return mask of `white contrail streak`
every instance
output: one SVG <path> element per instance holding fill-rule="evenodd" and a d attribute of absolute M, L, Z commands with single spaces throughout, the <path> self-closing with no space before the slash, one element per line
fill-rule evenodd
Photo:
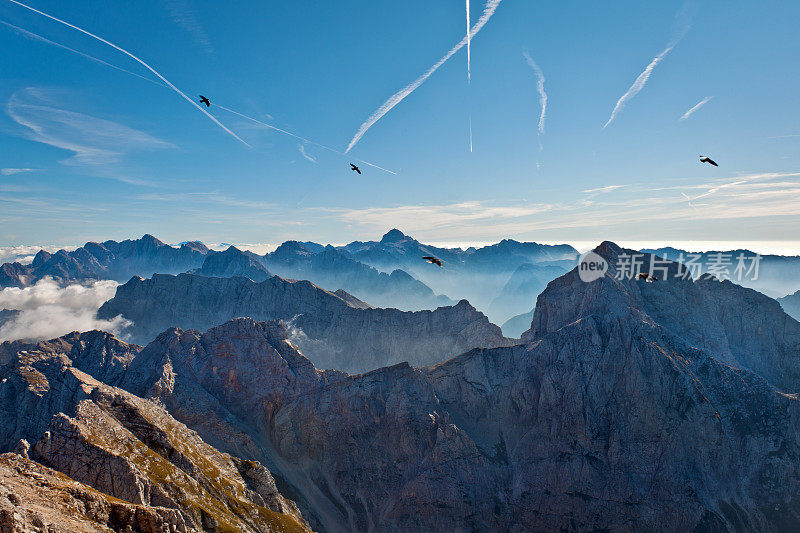
<path fill-rule="evenodd" d="M 655 68 L 673 48 L 675 44 L 671 44 L 660 53 L 654 57 L 642 73 L 637 78 L 628 90 L 617 102 L 608 121 L 604 124 L 603 129 L 613 122 L 619 112 L 623 109 L 627 102 L 638 94 L 644 87 L 650 76 Z"/>
<path fill-rule="evenodd" d="M 473 142 L 472 123 L 471 116 L 470 114 L 469 121 L 469 139 L 470 153 L 474 152 L 473 151 Z"/>
<path fill-rule="evenodd" d="M 471 26 L 470 17 L 470 0 L 466 0 L 466 35 L 467 41 L 466 45 L 467 49 L 467 62 L 468 84 L 471 82 L 471 41 L 470 30 Z"/>
<path fill-rule="evenodd" d="M 683 121 L 690 117 L 694 113 L 711 100 L 713 96 L 706 97 L 694 106 L 681 116 L 679 120 Z"/>
<path fill-rule="evenodd" d="M 4 25 L 18 31 L 23 35 L 35 40 L 69 51 L 98 63 L 137 77 L 154 84 L 164 87 L 168 87 L 167 85 L 126 69 L 122 68 L 93 56 L 67 46 L 53 41 L 35 33 L 2 20 L 0 20 L 0 24 Z"/>
<path fill-rule="evenodd" d="M 345 155 L 347 154 L 305 138 L 293 133 L 274 126 L 216 103 L 213 103 L 215 107 L 219 108 L 251 121 L 257 124 L 293 137 L 297 139 L 340 155 Z M 396 175 L 397 173 L 364 160 L 353 158 L 353 160 L 392 174 Z"/>
<path fill-rule="evenodd" d="M 15 29 L 30 37 L 66 50 L 114 69 L 136 77 L 153 84 L 164 88 L 171 89 L 171 86 L 159 81 L 151 79 L 134 72 L 125 69 L 54 41 L 48 39 L 29 31 L 0 20 L 0 23 Z M 345 156 L 346 154 L 337 150 L 305 138 L 283 129 L 271 125 L 248 116 L 229 108 L 223 106 L 214 101 L 214 106 L 271 129 L 332 152 L 339 155 Z M 364 160 L 354 158 L 350 158 L 356 161 L 389 173 L 396 175 L 397 173 Z"/>
<path fill-rule="evenodd" d="M 229 129 L 204 109 L 196 102 L 181 91 L 157 71 L 147 63 L 130 52 L 117 45 L 98 36 L 86 30 L 15 0 L 7 0 L 13 3 L 80 32 L 97 40 L 123 53 L 146 68 L 154 74 L 188 102 L 203 113 L 210 119 L 228 133 L 242 143 L 249 147 L 250 145 Z"/>
<path fill-rule="evenodd" d="M 545 91 L 544 86 L 545 78 L 542 71 L 536 62 L 532 58 L 526 50 L 523 54 L 527 63 L 535 71 L 537 78 L 537 89 L 539 94 L 540 112 L 538 126 L 539 136 L 545 133 L 545 123 L 548 97 Z"/>
<path fill-rule="evenodd" d="M 470 30 L 471 26 L 470 15 L 470 0 L 466 0 L 466 35 L 467 41 L 466 45 L 467 49 L 467 62 L 468 84 L 471 84 L 471 39 Z M 472 128 L 471 113 L 469 119 L 469 143 L 470 153 L 473 153 L 473 139 Z"/>
<path fill-rule="evenodd" d="M 459 50 L 466 45 L 467 42 L 479 32 L 492 16 L 502 0 L 487 0 L 483 13 L 476 23 L 464 38 L 449 51 L 440 60 L 427 70 L 424 74 L 392 96 L 371 115 L 368 118 L 360 127 L 349 144 L 344 153 L 348 153 L 370 128 L 387 113 L 415 90 Z"/>
<path fill-rule="evenodd" d="M 678 32 L 671 40 L 665 49 L 651 60 L 651 61 L 644 70 L 637 78 L 628 90 L 617 102 L 607 122 L 604 124 L 603 129 L 613 122 L 620 111 L 624 108 L 628 101 L 637 95 L 644 87 L 656 66 L 664 59 L 681 40 L 691 27 L 691 21 L 690 11 L 692 6 L 689 2 L 685 2 L 683 6 L 676 16 L 676 24 L 680 25 Z"/>

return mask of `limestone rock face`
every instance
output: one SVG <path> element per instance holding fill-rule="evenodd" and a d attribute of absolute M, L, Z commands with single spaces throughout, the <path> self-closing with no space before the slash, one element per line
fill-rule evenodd
<path fill-rule="evenodd" d="M 720 282 L 707 274 L 694 282 L 682 264 L 662 260 L 647 253 L 643 258 L 643 271 L 648 271 L 651 264 L 666 271 L 658 275 L 659 281 L 651 283 L 636 279 L 616 279 L 620 254 L 635 254 L 634 250 L 625 250 L 612 243 L 604 242 L 595 251 L 609 262 L 609 274 L 596 281 L 587 284 L 579 279 L 576 269 L 552 282 L 538 298 L 531 329 L 522 336 L 530 342 L 583 317 L 612 315 L 623 319 L 645 320 L 659 325 L 691 346 L 704 350 L 726 363 L 755 371 L 786 391 L 800 391 L 800 324 L 785 313 L 774 300 L 754 290 L 745 288 L 727 281 Z"/>
<path fill-rule="evenodd" d="M 81 533 L 119 531 L 128 531 L 140 533 L 183 533 L 189 531 L 181 513 L 175 509 L 130 504 L 111 497 L 88 486 L 70 479 L 59 472 L 12 453 L 0 454 L 0 532 L 31 533 L 43 531 L 63 533 Z"/>
<path fill-rule="evenodd" d="M 140 347 L 119 342 L 98 331 L 67 336 L 53 341 L 17 347 L 16 355 L 0 370 L 0 450 L 16 449 L 37 463 L 59 472 L 63 483 L 91 496 L 95 525 L 132 523 L 135 531 L 139 520 L 159 526 L 153 531 L 229 531 L 233 529 L 252 531 L 269 531 L 281 527 L 288 531 L 303 531 L 308 529 L 293 503 L 283 498 L 278 491 L 269 471 L 256 462 L 234 458 L 205 443 L 196 433 L 177 421 L 160 406 L 98 381 L 75 366 L 72 359 L 85 368 L 108 367 L 107 380 L 119 381 Z M 25 524 L 26 518 L 18 519 L 11 515 L 12 524 Z M 58 513 L 60 507 L 56 506 L 46 512 Z M 115 499 L 128 503 L 119 507 Z M 57 485 L 55 492 L 67 490 Z"/>
<path fill-rule="evenodd" d="M 431 311 L 405 312 L 395 309 L 370 308 L 346 295 L 330 293 L 306 281 L 285 280 L 276 276 L 259 283 L 242 278 L 211 278 L 183 273 L 177 276 L 156 275 L 149 279 L 134 278 L 118 288 L 114 298 L 102 306 L 98 314 L 101 318 L 122 315 L 135 323 L 129 331 L 137 342 L 147 342 L 168 327 L 204 330 L 236 317 L 249 317 L 259 320 L 284 320 L 289 324 L 294 341 L 316 366 L 357 373 L 404 361 L 414 365 L 424 365 L 442 361 L 475 347 L 496 347 L 510 344 L 500 330 L 466 301 Z"/>

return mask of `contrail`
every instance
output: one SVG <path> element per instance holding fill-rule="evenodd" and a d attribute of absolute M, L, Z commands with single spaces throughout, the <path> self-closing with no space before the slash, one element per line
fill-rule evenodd
<path fill-rule="evenodd" d="M 706 97 L 694 106 L 681 116 L 679 120 L 681 121 L 685 120 L 707 103 L 714 97 L 712 96 Z"/>
<path fill-rule="evenodd" d="M 67 46 L 53 41 L 35 33 L 2 20 L 0 20 L 0 24 L 4 25 L 18 31 L 29 38 L 43 42 L 74 53 L 98 63 L 142 79 L 156 85 L 169 88 L 166 84 L 159 82 L 147 77 L 107 62 L 98 58 Z"/>
<path fill-rule="evenodd" d="M 628 101 L 637 95 L 644 87 L 656 66 L 662 61 L 681 40 L 689 30 L 691 26 L 690 22 L 691 18 L 689 11 L 692 6 L 689 2 L 686 2 L 676 16 L 676 24 L 681 25 L 676 36 L 675 35 L 664 50 L 653 58 L 644 70 L 637 78 L 628 90 L 617 102 L 607 122 L 604 124 L 603 129 L 613 122 L 620 111 L 624 108 Z"/>
<path fill-rule="evenodd" d="M 467 49 L 467 62 L 468 84 L 469 86 L 471 83 L 471 41 L 470 30 L 471 26 L 470 15 L 470 0 L 466 0 L 466 35 L 467 41 L 466 45 Z M 471 114 L 470 112 L 469 121 L 469 141 L 470 153 L 473 153 L 473 140 L 472 127 Z"/>
<path fill-rule="evenodd" d="M 288 135 L 305 142 L 343 156 L 347 154 L 334 149 L 311 140 L 305 138 L 293 133 L 274 126 L 234 110 L 223 106 L 214 102 L 214 106 L 268 128 Z M 396 175 L 398 173 L 395 172 L 364 160 L 353 158 L 354 160 L 392 174 Z"/>
<path fill-rule="evenodd" d="M 90 55 L 64 45 L 45 38 L 39 35 L 24 29 L 0 20 L 0 23 L 15 29 L 30 37 L 69 51 L 114 69 L 136 77 L 153 84 L 164 88 L 173 89 L 170 85 L 151 79 L 102 60 Z M 340 155 L 344 156 L 344 153 L 277 127 L 271 125 L 258 120 L 221 105 L 214 101 L 214 106 L 274 130 Z M 360 159 L 352 158 L 353 160 L 392 174 L 397 174 L 397 173 L 374 164 Z"/>
<path fill-rule="evenodd" d="M 470 153 L 474 152 L 473 151 L 473 142 L 472 127 L 472 123 L 471 116 L 470 114 L 469 121 L 469 139 Z"/>
<path fill-rule="evenodd" d="M 125 54 L 146 68 L 154 74 L 188 102 L 203 113 L 210 119 L 228 133 L 242 143 L 249 147 L 250 145 L 229 129 L 204 109 L 196 102 L 181 91 L 157 71 L 147 63 L 130 52 L 115 44 L 79 27 L 22 3 L 16 0 L 8 0 L 8 1 L 78 31 L 99 41 Z"/>
<path fill-rule="evenodd" d="M 470 0 L 466 0 L 466 35 L 467 41 L 466 45 L 467 49 L 467 62 L 468 84 L 471 82 L 471 41 L 470 30 L 471 26 L 470 17 Z"/>
<path fill-rule="evenodd" d="M 350 142 L 344 153 L 348 153 L 370 128 L 387 113 L 415 90 L 459 50 L 466 45 L 467 42 L 479 32 L 492 16 L 502 0 L 487 0 L 483 13 L 476 23 L 464 38 L 449 51 L 440 60 L 427 70 L 424 74 L 392 96 L 371 115 L 368 118 L 361 126 Z"/>
<path fill-rule="evenodd" d="M 638 94 L 644 87 L 654 69 L 673 48 L 675 44 L 671 44 L 653 59 L 639 76 L 628 90 L 617 102 L 608 121 L 604 124 L 603 129 L 613 122 L 619 112 L 623 109 L 627 102 Z"/>
<path fill-rule="evenodd" d="M 535 71 L 537 78 L 537 89 L 539 94 L 540 112 L 538 126 L 539 136 L 545 133 L 545 123 L 548 97 L 545 91 L 544 86 L 545 78 L 542 71 L 536 62 L 533 60 L 528 51 L 524 51 L 523 54 L 527 63 Z"/>

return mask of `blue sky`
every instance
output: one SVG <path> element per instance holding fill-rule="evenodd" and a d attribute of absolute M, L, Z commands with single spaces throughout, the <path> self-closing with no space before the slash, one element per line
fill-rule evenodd
<path fill-rule="evenodd" d="M 0 245 L 61 244 L 153 234 L 171 243 L 194 238 L 209 242 L 276 243 L 292 238 L 338 243 L 376 237 L 394 226 L 427 241 L 461 243 L 495 241 L 505 237 L 546 241 L 795 241 L 800 215 L 800 138 L 799 3 L 786 1 L 612 2 L 502 0 L 471 42 L 471 84 L 467 84 L 467 47 L 461 49 L 365 133 L 348 155 L 322 149 L 213 106 L 209 111 L 250 146 L 242 144 L 172 90 L 75 53 L 80 53 L 158 82 L 154 75 L 132 59 L 94 39 L 6 0 L 0 0 L 0 20 L 39 36 L 0 23 Z M 311 2 L 148 0 L 125 2 L 30 0 L 29 5 L 105 38 L 147 62 L 192 99 L 201 94 L 230 109 L 344 153 L 362 123 L 391 96 L 425 73 L 466 35 L 465 4 L 457 1 L 384 3 L 367 1 Z M 543 134 L 538 129 L 542 109 L 536 74 L 524 57 L 525 50 L 542 71 L 547 103 Z M 361 177 L 348 169 L 356 158 L 397 172 L 391 174 L 361 163 Z M 698 163 L 698 154 L 708 154 L 720 163 L 719 169 Z M 472 24 L 477 22 L 486 4 L 471 2 Z M 634 92 L 605 128 L 619 99 Z M 709 96 L 687 119 L 680 117 Z M 468 151 L 471 118 L 474 150 Z"/>

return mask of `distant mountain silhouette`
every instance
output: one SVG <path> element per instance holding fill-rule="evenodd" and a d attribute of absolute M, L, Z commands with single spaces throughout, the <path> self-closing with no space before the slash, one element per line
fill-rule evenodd
<path fill-rule="evenodd" d="M 0 270 L 0 287 L 23 287 L 28 286 L 47 276 L 64 283 L 103 279 L 108 279 L 123 282 L 135 275 L 149 276 L 155 273 L 178 273 L 200 267 L 210 249 L 199 242 L 188 242 L 176 248 L 163 243 L 151 235 L 145 235 L 139 239 L 119 242 L 111 240 L 102 243 L 90 242 L 71 252 L 61 250 L 53 254 L 43 251 L 39 251 L 30 265 L 23 265 L 19 263 L 5 263 Z"/>

